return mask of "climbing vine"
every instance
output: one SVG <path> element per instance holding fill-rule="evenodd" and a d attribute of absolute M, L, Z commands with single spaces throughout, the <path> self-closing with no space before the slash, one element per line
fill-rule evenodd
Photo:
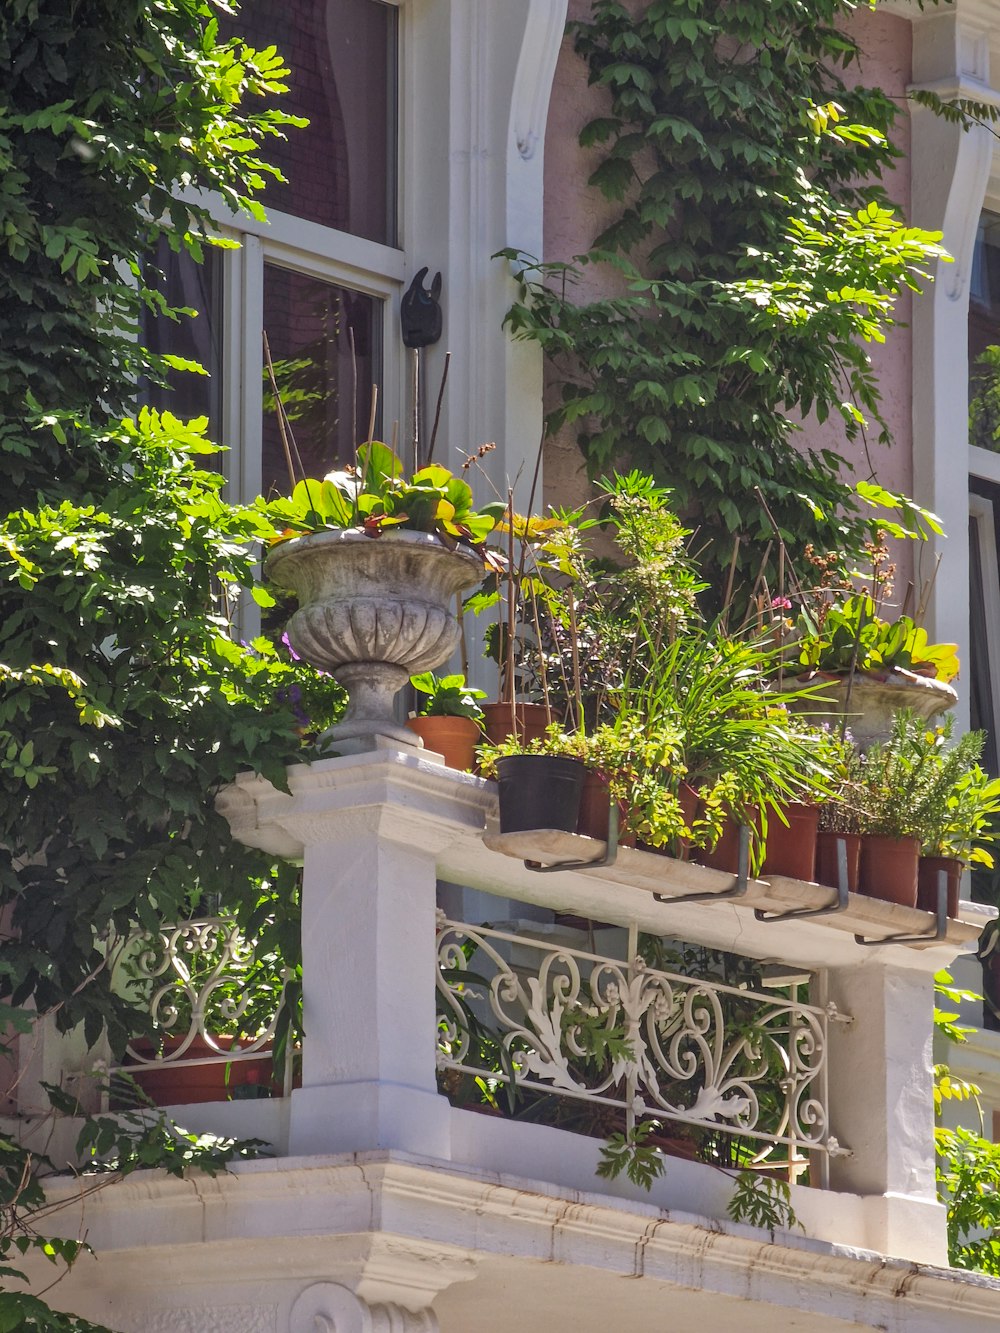
<path fill-rule="evenodd" d="M 890 138 L 898 107 L 886 93 L 858 82 L 859 45 L 842 25 L 857 7 L 851 0 L 730 0 L 661 0 L 628 8 L 617 0 L 595 0 L 591 20 L 574 25 L 574 43 L 605 106 L 583 129 L 579 141 L 601 153 L 589 182 L 616 211 L 588 251 L 565 264 L 507 252 L 520 282 L 520 298 L 507 317 L 512 333 L 541 343 L 561 391 L 548 428 L 574 428 L 592 475 L 625 458 L 672 485 L 685 520 L 698 523 L 703 565 L 721 586 L 739 536 L 738 569 L 754 575 L 773 532 L 768 508 L 793 556 L 807 545 L 858 552 L 866 533 L 853 508 L 850 473 L 837 450 L 796 447 L 801 417 L 835 418 L 846 441 L 890 442 L 868 349 L 893 326 L 893 307 L 901 291 L 918 288 L 940 251 L 937 235 L 904 225 L 887 203 L 882 179 L 898 155 Z M 592 265 L 612 273 L 611 295 L 593 302 L 576 299 L 577 278 Z"/>
<path fill-rule="evenodd" d="M 219 38 L 219 19 L 234 12 L 225 0 L 6 0 L 0 7 L 0 454 L 7 505 L 0 519 L 0 901 L 0 1016 L 8 1040 L 33 1041 L 43 1019 L 121 1057 L 126 1040 L 151 1022 L 114 983 L 114 962 L 131 931 L 190 914 L 210 894 L 252 929 L 262 929 L 292 969 L 298 940 L 295 873 L 233 843 L 213 804 L 216 790 L 251 767 L 281 783 L 305 727 L 323 723 L 337 706 L 336 688 L 265 641 L 241 643 L 234 623 L 240 595 L 253 584 L 254 543 L 269 531 L 262 512 L 228 504 L 205 422 L 136 409 L 137 383 L 194 367 L 144 349 L 143 318 L 182 319 L 156 291 L 155 254 L 160 242 L 199 260 L 212 239 L 205 197 L 263 216 L 255 197 L 274 170 L 266 164 L 266 143 L 293 123 L 277 106 L 287 72 L 277 52 Z M 13 1276 L 7 1261 L 28 1249 L 70 1263 L 80 1247 L 48 1239 L 38 1160 L 5 1139 L 0 1142 L 0 1277 Z M 118 1167 L 203 1165 L 201 1155 L 165 1124 L 154 1141 L 117 1142 L 111 1125 L 85 1120 L 101 1161 L 111 1152 Z M 90 1326 L 16 1290 L 0 1290 L 0 1328 L 81 1329 Z"/>

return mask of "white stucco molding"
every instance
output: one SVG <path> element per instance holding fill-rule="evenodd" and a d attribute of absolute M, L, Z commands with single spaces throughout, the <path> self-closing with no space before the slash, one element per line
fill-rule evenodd
<path fill-rule="evenodd" d="M 754 1228 L 596 1193 L 555 1188 L 540 1181 L 383 1154 L 352 1158 L 236 1164 L 231 1173 L 198 1183 L 199 1206 L 192 1207 L 193 1182 L 141 1171 L 87 1202 L 89 1238 L 101 1256 L 99 1264 L 84 1258 L 57 1288 L 62 1302 L 76 1302 L 84 1293 L 90 1317 L 113 1319 L 124 1291 L 130 1306 L 162 1310 L 169 1301 L 180 1309 L 207 1308 L 246 1305 L 246 1285 L 252 1281 L 264 1305 L 281 1299 L 276 1330 L 291 1333 L 430 1333 L 434 1325 L 415 1312 L 430 1307 L 417 1300 L 386 1302 L 397 1307 L 388 1317 L 357 1301 L 357 1275 L 374 1245 L 390 1268 L 398 1255 L 400 1273 L 426 1261 L 449 1312 L 446 1328 L 481 1328 L 484 1300 L 475 1276 L 480 1270 L 517 1295 L 516 1308 L 529 1311 L 552 1295 L 552 1280 L 560 1282 L 569 1329 L 579 1282 L 626 1278 L 607 1293 L 618 1326 L 650 1326 L 652 1310 L 674 1309 L 670 1301 L 697 1299 L 696 1322 L 676 1320 L 678 1327 L 735 1328 L 732 1300 L 785 1328 L 791 1311 L 804 1328 L 812 1315 L 826 1328 L 904 1328 L 910 1333 L 978 1333 L 1000 1321 L 1000 1284 L 976 1274 L 916 1263 L 861 1245 L 836 1245 L 780 1230 L 773 1238 Z M 49 1196 L 73 1201 L 74 1182 L 51 1182 Z M 828 1213 L 851 1203 L 807 1190 Z M 150 1328 L 212 1328 L 216 1325 L 171 1324 L 166 1316 Z"/>
<path fill-rule="evenodd" d="M 531 0 L 515 81 L 512 103 L 513 132 L 518 152 L 525 161 L 532 159 L 543 142 L 551 86 L 566 24 L 567 0 Z"/>

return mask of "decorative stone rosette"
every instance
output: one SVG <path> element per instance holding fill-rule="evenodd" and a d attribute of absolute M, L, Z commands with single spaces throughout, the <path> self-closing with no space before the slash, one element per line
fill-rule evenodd
<path fill-rule="evenodd" d="M 321 737 L 323 744 L 344 751 L 374 749 L 379 735 L 412 747 L 419 742 L 414 733 L 394 722 L 394 697 L 412 674 L 430 670 L 446 661 L 458 645 L 460 632 L 455 605 L 456 594 L 476 586 L 483 579 L 483 560 L 469 549 L 449 549 L 432 534 L 393 531 L 373 538 L 358 530 L 331 530 L 285 541 L 269 552 L 264 571 L 269 582 L 296 595 L 300 605 L 287 624 L 288 639 L 295 652 L 314 666 L 330 673 L 348 691 L 349 703 L 344 718 Z"/>

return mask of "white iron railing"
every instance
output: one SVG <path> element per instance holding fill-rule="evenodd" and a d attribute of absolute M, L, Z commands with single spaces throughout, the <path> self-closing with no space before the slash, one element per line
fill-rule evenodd
<path fill-rule="evenodd" d="M 669 1120 L 750 1141 L 747 1159 L 787 1167 L 793 1176 L 813 1161 L 815 1183 L 826 1184 L 829 1157 L 846 1152 L 831 1132 L 828 1113 L 827 1036 L 829 1023 L 851 1021 L 831 1003 L 822 1007 L 799 1001 L 795 985 L 784 997 L 654 969 L 640 957 L 635 927 L 630 930 L 626 962 L 535 939 L 438 917 L 439 993 L 438 1068 L 480 1080 L 489 1091 L 507 1083 L 518 1092 L 554 1094 L 605 1108 L 627 1131 L 644 1119 Z"/>
<path fill-rule="evenodd" d="M 154 1042 L 133 1040 L 127 1047 L 128 1063 L 114 1068 L 133 1072 L 142 1067 L 188 1067 L 258 1061 L 270 1054 L 290 972 L 267 969 L 269 975 L 263 983 L 254 942 L 246 940 L 235 922 L 220 916 L 163 925 L 157 934 L 137 930 L 123 953 L 127 984 L 143 996 L 158 1035 Z M 285 1063 L 284 1088 L 291 1087 L 291 1061 L 295 1055 L 289 1042 Z"/>

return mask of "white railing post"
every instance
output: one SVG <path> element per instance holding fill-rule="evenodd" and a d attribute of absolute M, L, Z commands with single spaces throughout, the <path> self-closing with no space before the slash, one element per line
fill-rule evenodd
<path fill-rule="evenodd" d="M 478 779 L 458 780 L 435 763 L 387 750 L 290 769 L 290 795 L 248 775 L 219 800 L 238 838 L 279 854 L 303 859 L 302 919 L 304 1022 L 302 1087 L 292 1092 L 289 1149 L 293 1155 L 395 1148 L 445 1158 L 450 1154 L 448 1103 L 436 1093 L 435 936 L 437 857 L 442 848 L 471 827 L 481 830 L 491 797 Z"/>
<path fill-rule="evenodd" d="M 436 868 L 433 854 L 394 841 L 391 814 L 370 812 L 325 820 L 321 838 L 305 846 L 303 895 L 303 970 L 304 1004 L 303 1086 L 292 1094 L 290 1149 L 293 1154 L 392 1147 L 449 1157 L 447 1104 L 437 1096 L 435 1068 L 434 953 Z"/>
<path fill-rule="evenodd" d="M 830 1026 L 830 1118 L 851 1149 L 851 1155 L 831 1160 L 831 1188 L 867 1196 L 881 1196 L 883 1207 L 872 1209 L 873 1199 L 866 1201 L 873 1234 L 858 1242 L 883 1253 L 909 1255 L 918 1252 L 946 1264 L 943 1208 L 936 1197 L 932 1083 L 932 1037 L 933 977 L 917 956 L 903 959 L 903 965 L 867 958 L 858 965 L 829 970 L 829 996 L 839 1008 L 854 1015 L 853 1024 Z"/>

